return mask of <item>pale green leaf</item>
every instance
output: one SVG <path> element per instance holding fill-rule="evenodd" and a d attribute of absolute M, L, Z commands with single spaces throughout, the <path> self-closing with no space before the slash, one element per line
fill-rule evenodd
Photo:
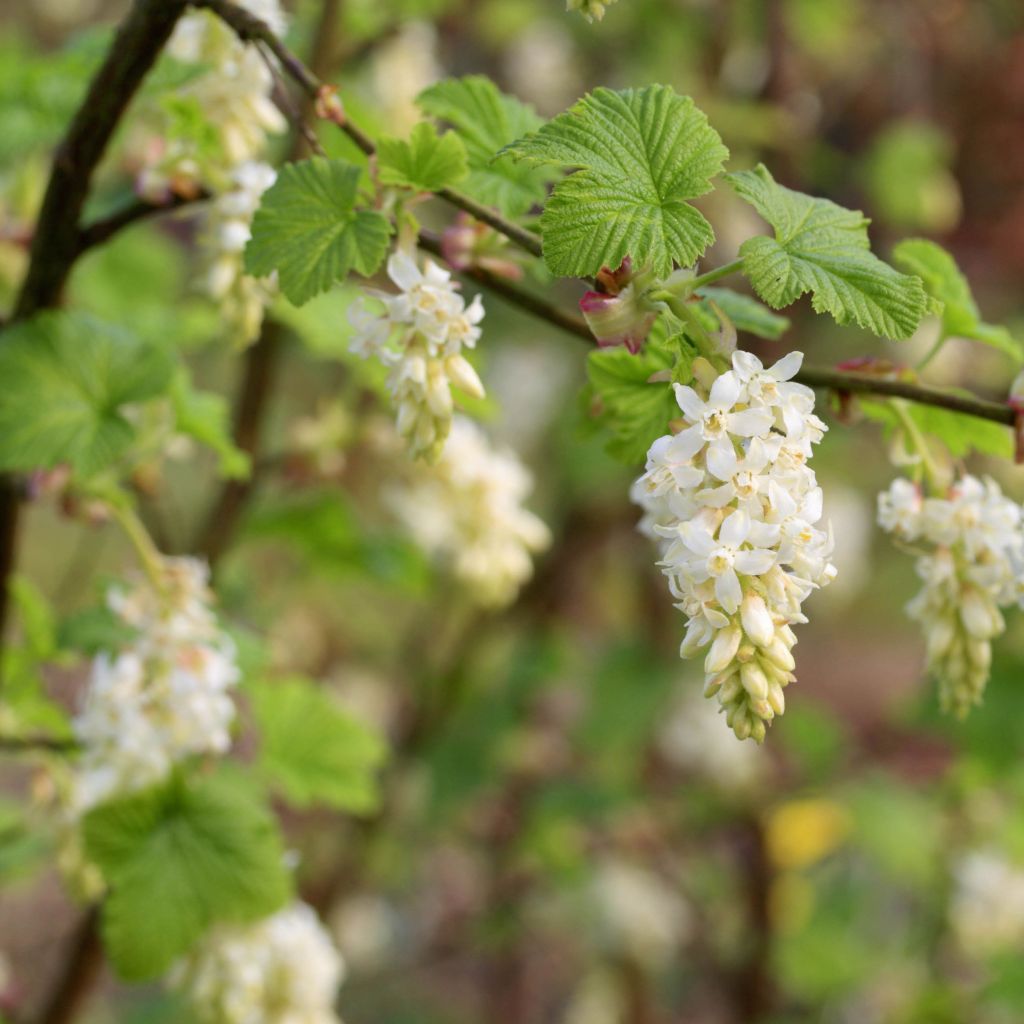
<path fill-rule="evenodd" d="M 268 781 L 297 807 L 320 803 L 352 812 L 366 813 L 375 809 L 379 800 L 376 773 L 384 759 L 386 748 L 380 737 L 344 711 L 330 695 L 312 682 L 297 678 L 254 683 L 249 690 L 260 731 L 260 767 Z"/>
<path fill-rule="evenodd" d="M 2 331 L 0 342 L 0 470 L 29 470 L 67 463 L 82 476 L 91 475 L 109 466 L 125 453 L 134 439 L 134 429 L 124 414 L 124 406 L 158 396 L 169 387 L 174 363 L 163 349 L 142 342 L 128 332 L 82 313 L 47 312 Z"/>
<path fill-rule="evenodd" d="M 175 376 L 171 389 L 171 397 L 177 431 L 196 440 L 212 449 L 218 455 L 221 474 L 230 479 L 242 479 L 248 476 L 250 469 L 250 457 L 233 442 L 230 429 L 230 408 L 225 397 L 216 393 L 195 389 L 187 372 L 183 366 Z"/>
<path fill-rule="evenodd" d="M 508 157 L 494 158 L 504 146 L 542 126 L 543 120 L 531 107 L 501 92 L 493 82 L 482 76 L 469 76 L 458 79 L 446 79 L 431 86 L 419 95 L 417 102 L 424 112 L 451 125 L 464 144 L 467 153 L 469 173 L 463 185 L 464 190 L 479 201 L 496 207 L 509 216 L 520 216 L 543 201 L 551 175 L 548 171 L 517 165 Z"/>
<path fill-rule="evenodd" d="M 384 184 L 401 186 L 425 192 L 435 192 L 458 183 L 468 175 L 466 149 L 458 135 L 452 131 L 439 136 L 435 127 L 426 121 L 414 125 L 409 141 L 392 138 L 380 139 L 377 152 L 380 181 Z"/>
<path fill-rule="evenodd" d="M 354 271 L 366 276 L 373 274 L 385 258 L 391 226 L 387 218 L 377 211 L 356 208 L 360 168 L 341 160 L 316 157 L 283 166 L 274 185 L 264 194 L 252 224 L 252 237 L 245 250 L 245 270 L 258 278 L 276 271 L 283 294 L 298 306 Z"/>
<path fill-rule="evenodd" d="M 747 333 L 770 340 L 777 340 L 790 328 L 790 320 L 773 312 L 760 302 L 750 296 L 725 288 L 706 287 L 700 289 L 701 307 L 708 312 L 715 314 L 713 306 L 717 306 L 739 332 Z"/>
<path fill-rule="evenodd" d="M 594 274 L 604 266 L 617 268 L 628 254 L 637 265 L 650 265 L 657 274 L 667 275 L 675 264 L 693 265 L 715 238 L 712 228 L 700 212 L 687 201 L 707 193 L 729 153 L 691 98 L 677 95 L 670 87 L 658 85 L 636 90 L 597 89 L 535 132 L 506 148 L 506 152 L 533 165 L 556 165 L 574 172 L 556 186 L 541 218 L 545 261 L 553 272 L 564 276 Z"/>
<path fill-rule="evenodd" d="M 110 889 L 103 908 L 103 937 L 112 963 L 123 979 L 140 980 L 161 974 L 211 926 L 220 921 L 243 922 L 258 919 L 279 909 L 290 897 L 290 883 L 280 838 L 271 814 L 239 778 L 225 770 L 188 782 L 176 777 L 164 785 L 97 807 L 84 818 L 83 829 L 87 856 L 101 869 Z"/>
<path fill-rule="evenodd" d="M 927 292 L 941 307 L 940 316 L 944 333 L 949 336 L 978 341 L 997 348 L 1019 363 L 1024 362 L 1024 352 L 1020 343 L 1002 326 L 988 324 L 983 321 L 969 284 L 951 255 L 936 243 L 926 239 L 907 239 L 898 244 L 893 251 L 894 263 L 922 279 Z"/>
<path fill-rule="evenodd" d="M 824 199 L 814 198 L 778 185 L 763 164 L 754 169 L 725 176 L 737 193 L 753 205 L 775 231 L 775 238 L 760 236 L 748 240 L 740 247 L 744 270 L 758 295 L 774 309 L 786 307 L 810 291 L 815 312 L 831 314 L 840 325 L 852 323 L 883 337 L 906 338 L 912 334 L 927 310 L 927 301 L 921 280 L 898 272 L 872 254 L 867 232 L 868 219 L 858 211 L 852 211 Z"/>
<path fill-rule="evenodd" d="M 973 452 L 1009 460 L 1013 458 L 1014 446 L 1011 428 L 1006 425 L 944 408 L 915 403 L 906 403 L 906 411 L 925 437 L 941 442 L 954 458 L 964 458 Z M 901 420 L 895 415 L 889 402 L 862 397 L 858 405 L 869 418 L 882 423 L 891 431 L 901 428 Z M 959 393 L 969 398 L 969 392 L 950 389 L 952 393 Z"/>
<path fill-rule="evenodd" d="M 587 371 L 590 384 L 600 403 L 602 420 L 614 436 L 607 446 L 610 454 L 629 465 L 642 465 L 652 442 L 668 432 L 668 424 L 679 412 L 671 383 L 664 379 L 651 381 L 652 374 L 662 375 L 673 367 L 674 361 L 669 343 L 660 344 L 650 338 L 643 351 L 634 355 L 624 347 L 613 347 L 592 351 L 588 358 Z"/>

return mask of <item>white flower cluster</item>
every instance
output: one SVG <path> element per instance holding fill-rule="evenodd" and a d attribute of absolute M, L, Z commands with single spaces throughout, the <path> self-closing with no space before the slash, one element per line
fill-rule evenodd
<path fill-rule="evenodd" d="M 197 109 L 215 144 L 212 150 L 199 144 L 195 138 L 162 133 L 166 144 L 155 151 L 155 161 L 143 173 L 138 187 L 145 197 L 156 198 L 168 191 L 187 191 L 200 185 L 218 190 L 237 165 L 261 158 L 266 148 L 268 134 L 280 134 L 288 124 L 272 101 L 273 74 L 257 48 L 240 41 L 232 29 L 211 12 L 195 11 L 179 20 L 167 48 L 169 55 L 183 63 L 205 68 L 175 91 L 175 103 Z M 285 18 L 278 0 L 242 0 L 241 6 L 265 22 L 279 35 L 284 31 Z"/>
<path fill-rule="evenodd" d="M 350 350 L 364 358 L 374 356 L 391 370 L 387 383 L 397 408 L 397 427 L 413 456 L 435 461 L 440 455 L 451 426 L 453 412 L 452 385 L 472 397 L 482 397 L 485 391 L 477 374 L 461 350 L 474 347 L 482 332 L 478 326 L 485 313 L 479 295 L 467 307 L 449 273 L 428 260 L 422 272 L 411 255 L 400 250 L 391 255 L 386 266 L 391 280 L 400 290 L 397 295 L 372 290 L 370 294 L 385 304 L 385 316 L 379 316 L 360 306 L 354 306 L 348 315 L 355 330 Z"/>
<path fill-rule="evenodd" d="M 230 691 L 239 678 L 233 642 L 220 628 L 212 611 L 206 565 L 192 558 L 166 558 L 161 564 L 161 588 L 142 583 L 130 591 L 113 591 L 108 600 L 113 611 L 136 635 L 121 652 L 96 656 L 83 707 L 73 723 L 82 751 L 70 804 L 77 815 L 105 801 L 164 780 L 175 763 L 193 754 L 223 753 L 230 747 L 230 727 L 235 713 Z"/>
<path fill-rule="evenodd" d="M 949 910 L 951 923 L 961 945 L 970 953 L 981 955 L 1017 949 L 1024 940 L 1024 869 L 1011 863 L 1001 854 L 994 850 L 975 850 L 966 855 L 953 867 L 954 889 Z"/>
<path fill-rule="evenodd" d="M 566 0 L 566 11 L 579 11 L 588 22 L 603 20 L 606 9 L 616 0 Z"/>
<path fill-rule="evenodd" d="M 807 621 L 800 606 L 814 589 L 828 584 L 834 576 L 831 529 L 816 528 L 822 516 L 822 493 L 807 462 L 827 427 L 813 412 L 814 392 L 790 380 L 802 362 L 802 353 L 791 353 L 766 371 L 756 356 L 740 351 L 733 354 L 733 368 L 716 378 L 705 400 L 690 386 L 674 385 L 685 426 L 678 434 L 661 437 L 650 448 L 645 474 L 633 485 L 632 498 L 645 509 L 640 529 L 662 540 L 661 564 L 678 607 L 689 619 L 679 654 L 688 658 L 707 645 L 705 696 L 716 695 L 737 738 L 763 740 L 767 724 L 784 710 L 783 688 L 794 679 L 793 624 Z"/>
<path fill-rule="evenodd" d="M 453 419 L 450 436 L 436 465 L 413 468 L 406 485 L 394 487 L 388 497 L 391 507 L 423 549 L 450 564 L 452 573 L 470 589 L 481 605 L 500 606 L 509 603 L 532 573 L 532 554 L 545 548 L 551 539 L 545 523 L 521 505 L 533 487 L 530 474 L 511 450 L 495 450 L 476 424 L 462 417 Z"/>
<path fill-rule="evenodd" d="M 244 345 L 255 339 L 259 332 L 265 308 L 277 294 L 276 274 L 262 279 L 250 276 L 244 271 L 243 252 L 251 236 L 251 224 L 262 195 L 276 180 L 276 171 L 266 163 L 248 161 L 237 166 L 231 173 L 233 188 L 218 195 L 210 204 L 205 217 L 199 240 L 205 263 L 203 282 L 205 290 L 220 305 L 222 313 L 238 343 Z"/>
<path fill-rule="evenodd" d="M 910 617 L 921 623 L 925 633 L 928 670 L 938 679 L 942 708 L 962 716 L 981 699 L 991 665 L 991 640 L 1003 632 L 1005 624 L 999 607 L 1021 602 L 1024 591 L 1024 542 L 1021 507 L 1003 495 L 996 481 L 965 475 L 955 482 L 945 497 L 924 497 L 919 487 L 900 477 L 878 499 L 878 524 L 917 554 L 917 570 L 924 586 L 906 607 Z"/>
<path fill-rule="evenodd" d="M 186 992 L 201 1020 L 209 1024 L 337 1024 L 338 1019 L 332 1007 L 344 974 L 344 962 L 310 906 L 298 902 L 252 925 L 220 926 L 209 932 L 186 960 L 176 966 L 169 981 Z"/>

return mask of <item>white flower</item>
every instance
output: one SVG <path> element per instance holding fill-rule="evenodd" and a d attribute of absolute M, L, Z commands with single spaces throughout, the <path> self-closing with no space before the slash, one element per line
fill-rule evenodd
<path fill-rule="evenodd" d="M 232 640 L 221 631 L 211 609 L 206 566 L 192 558 L 165 559 L 162 566 L 162 586 L 159 592 L 146 582 L 128 591 L 114 590 L 109 599 L 112 610 L 137 633 L 125 649 L 96 656 L 82 710 L 74 720 L 75 733 L 82 747 L 72 798 L 72 813 L 81 814 L 97 804 L 162 781 L 177 762 L 192 755 L 225 753 L 230 745 L 230 727 L 236 713 L 229 693 L 239 677 Z"/>
<path fill-rule="evenodd" d="M 545 524 L 522 505 L 533 485 L 529 474 L 513 452 L 493 449 L 480 429 L 472 421 L 456 416 L 447 442 L 436 465 L 410 468 L 406 485 L 393 488 L 388 497 L 389 504 L 420 546 L 445 563 L 482 604 L 498 606 L 510 602 L 532 573 L 532 554 L 545 549 L 551 538 Z"/>
<path fill-rule="evenodd" d="M 702 400 L 692 387 L 678 384 L 674 385 L 677 402 L 688 422 L 693 424 L 676 436 L 679 455 L 695 456 L 708 444 L 723 450 L 733 445 L 730 435 L 737 437 L 749 437 L 766 433 L 771 427 L 773 418 L 767 410 L 752 408 L 740 411 L 733 409 L 743 390 L 739 380 L 732 371 L 720 375 L 714 383 L 707 401 Z"/>
<path fill-rule="evenodd" d="M 341 1024 L 332 1007 L 344 975 L 344 962 L 311 908 L 303 903 L 295 903 L 263 920 L 251 925 L 219 925 L 207 934 L 189 956 L 172 970 L 169 983 L 185 991 L 201 1020 L 207 1024 Z"/>
<path fill-rule="evenodd" d="M 784 710 L 783 688 L 793 679 L 795 635 L 789 626 L 806 620 L 800 606 L 814 589 L 828 584 L 834 576 L 832 527 L 818 528 L 824 499 L 807 461 L 826 427 L 813 413 L 813 392 L 789 379 L 798 371 L 803 356 L 794 352 L 767 370 L 750 353 L 734 352 L 732 369 L 716 378 L 705 401 L 693 387 L 674 385 L 685 426 L 677 435 L 659 438 L 650 449 L 645 473 L 630 492 L 646 512 L 640 529 L 661 540 L 661 566 L 669 581 L 670 592 L 688 621 L 679 654 L 689 658 L 705 647 L 705 695 L 716 696 L 736 736 L 763 740 L 767 723 Z"/>
<path fill-rule="evenodd" d="M 976 956 L 1014 950 L 1024 939 L 1024 869 L 1007 861 L 1003 855 L 993 849 L 968 852 L 955 866 L 953 874 L 955 885 L 950 907 L 950 916 L 955 934 L 966 951 Z"/>
<path fill-rule="evenodd" d="M 946 497 L 922 497 L 917 486 L 898 479 L 878 498 L 879 525 L 902 540 L 929 547 L 919 548 L 916 568 L 924 587 L 907 606 L 908 615 L 923 625 L 929 671 L 938 679 L 942 707 L 962 716 L 980 700 L 989 675 L 992 640 L 1006 628 L 999 607 L 1019 602 L 1024 589 L 1024 536 L 1021 532 L 1021 508 L 1003 495 L 996 482 L 964 475 L 950 488 Z"/>
<path fill-rule="evenodd" d="M 474 347 L 481 334 L 479 324 L 485 311 L 478 295 L 467 308 L 448 272 L 428 260 L 422 271 L 410 254 L 400 250 L 388 257 L 388 275 L 400 291 L 396 294 L 374 291 L 368 293 L 384 305 L 385 316 L 374 316 L 361 306 L 351 307 L 348 318 L 355 331 L 349 349 L 364 358 L 374 357 L 392 369 L 387 382 L 397 409 L 398 432 L 407 440 L 412 456 L 436 461 L 448 435 L 454 407 L 451 386 L 472 397 L 483 397 L 484 387 L 473 367 L 462 354 L 462 349 Z"/>
<path fill-rule="evenodd" d="M 243 251 L 251 235 L 251 223 L 262 195 L 276 180 L 276 172 L 268 164 L 246 161 L 231 172 L 234 187 L 216 197 L 207 208 L 199 239 L 205 265 L 204 282 L 205 291 L 220 304 L 222 314 L 238 344 L 246 344 L 254 340 L 259 332 L 265 308 L 277 295 L 276 275 L 261 280 L 244 273 Z"/>

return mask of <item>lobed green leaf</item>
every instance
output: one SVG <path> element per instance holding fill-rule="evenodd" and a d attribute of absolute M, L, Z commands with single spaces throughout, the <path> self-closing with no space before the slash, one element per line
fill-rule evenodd
<path fill-rule="evenodd" d="M 606 266 L 616 268 L 629 255 L 638 266 L 650 265 L 656 274 L 667 275 L 675 264 L 693 265 L 715 238 L 710 223 L 687 201 L 707 193 L 729 153 L 691 98 L 677 95 L 669 86 L 655 85 L 642 89 L 617 92 L 602 88 L 584 97 L 575 106 L 503 151 L 532 165 L 552 165 L 571 169 L 571 175 L 556 186 L 541 218 L 545 262 L 555 274 L 587 276 Z"/>
<path fill-rule="evenodd" d="M 353 812 L 366 813 L 376 809 L 379 800 L 376 773 L 385 757 L 386 748 L 381 738 L 343 711 L 332 697 L 312 682 L 298 677 L 275 681 L 260 681 L 249 688 L 255 716 L 260 728 L 261 743 L 259 764 L 268 781 L 297 807 L 318 803 Z"/>
<path fill-rule="evenodd" d="M 275 184 L 265 193 L 253 221 L 252 236 L 245 250 L 245 267 L 248 272 L 260 278 L 276 271 L 283 294 L 298 306 L 355 271 L 367 277 L 377 271 L 385 256 L 392 228 L 387 218 L 377 211 L 356 208 L 360 168 L 341 160 L 316 157 L 282 167 Z"/>
<path fill-rule="evenodd" d="M 439 136 L 436 128 L 428 122 L 419 122 L 413 129 L 408 141 L 392 138 L 380 139 L 377 151 L 379 178 L 383 184 L 407 187 L 418 191 L 435 192 L 458 183 L 467 177 L 468 171 L 466 149 L 458 135 L 452 131 Z"/>
<path fill-rule="evenodd" d="M 129 981 L 159 976 L 212 925 L 221 921 L 244 922 L 258 919 L 279 909 L 291 895 L 280 836 L 269 812 L 239 777 L 225 769 L 189 782 L 176 777 L 165 784 L 91 810 L 82 823 L 87 856 L 102 870 L 110 889 L 103 908 L 102 934 L 111 960 L 119 974 Z"/>
<path fill-rule="evenodd" d="M 136 434 L 124 411 L 125 406 L 156 397 L 170 387 L 174 361 L 162 348 L 141 341 L 128 332 L 82 313 L 47 312 L 5 330 L 0 339 L 0 468 L 17 471 L 49 468 L 66 463 L 82 476 L 90 476 L 108 467 L 126 452 Z"/>
<path fill-rule="evenodd" d="M 424 112 L 451 125 L 465 146 L 469 172 L 463 187 L 467 193 L 482 202 L 496 207 L 509 216 L 518 217 L 543 201 L 551 174 L 546 171 L 517 165 L 508 157 L 495 157 L 499 150 L 520 137 L 539 128 L 544 121 L 531 107 L 501 92 L 493 82 L 482 76 L 469 76 L 458 79 L 446 79 L 431 86 L 418 96 L 417 103 Z"/>
<path fill-rule="evenodd" d="M 978 341 L 998 349 L 1018 363 L 1024 362 L 1024 349 L 1005 327 L 984 323 L 969 284 L 952 256 L 938 244 L 926 239 L 908 239 L 898 243 L 893 252 L 893 261 L 908 272 L 921 278 L 927 292 L 937 303 L 944 333 L 949 336 Z"/>
<path fill-rule="evenodd" d="M 927 299 L 920 279 L 898 272 L 871 253 L 867 231 L 868 219 L 858 211 L 849 210 L 825 199 L 814 198 L 778 185 L 762 164 L 754 170 L 728 174 L 726 179 L 737 193 L 752 205 L 775 230 L 775 237 L 759 236 L 744 242 L 740 250 L 744 270 L 758 295 L 774 309 L 786 307 L 810 291 L 815 312 L 828 313 L 840 324 L 852 323 L 883 337 L 906 338 L 914 332 L 927 310 Z"/>

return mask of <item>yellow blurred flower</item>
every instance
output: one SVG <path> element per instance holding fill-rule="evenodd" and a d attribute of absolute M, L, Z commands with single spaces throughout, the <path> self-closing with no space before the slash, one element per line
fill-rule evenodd
<path fill-rule="evenodd" d="M 817 862 L 841 845 L 849 832 L 851 825 L 848 811 L 838 803 L 823 799 L 805 799 L 786 802 L 771 812 L 766 823 L 766 842 L 770 859 L 776 869 L 799 869 Z"/>

